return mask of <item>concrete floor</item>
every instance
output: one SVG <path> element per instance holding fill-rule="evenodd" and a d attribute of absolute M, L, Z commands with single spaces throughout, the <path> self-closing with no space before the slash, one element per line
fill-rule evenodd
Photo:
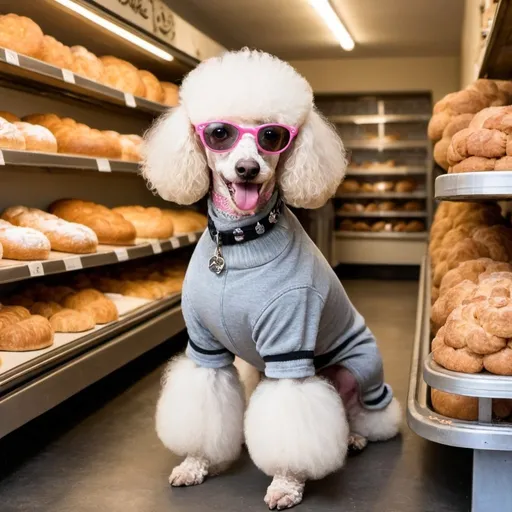
<path fill-rule="evenodd" d="M 264 511 L 263 496 L 270 479 L 258 471 L 246 455 L 226 474 L 209 480 L 197 488 L 172 490 L 167 483 L 168 473 L 178 461 L 162 447 L 154 432 L 153 417 L 163 363 L 175 348 L 168 343 L 105 379 L 28 425 L 0 441 L 0 512 L 101 512 Z M 386 443 L 372 445 L 360 455 L 349 459 L 343 470 L 321 481 L 309 483 L 300 511 L 413 512 L 464 512 L 470 509 L 471 452 L 431 444 L 413 434 L 404 423 L 402 436 Z M 404 281 L 344 281 L 348 292 L 378 338 L 384 358 L 387 379 L 400 401 L 405 404 L 415 319 L 417 283 Z"/>

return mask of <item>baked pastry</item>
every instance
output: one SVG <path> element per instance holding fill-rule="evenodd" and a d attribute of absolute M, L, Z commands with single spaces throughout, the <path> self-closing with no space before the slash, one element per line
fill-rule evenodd
<path fill-rule="evenodd" d="M 90 330 L 94 328 L 96 324 L 94 317 L 88 313 L 64 308 L 52 315 L 49 319 L 50 324 L 55 332 L 70 333 L 82 332 Z"/>
<path fill-rule="evenodd" d="M 452 394 L 431 388 L 431 400 L 433 409 L 440 414 L 444 416 L 456 419 L 470 421 L 474 421 L 478 419 L 478 398 Z"/>
<path fill-rule="evenodd" d="M 171 216 L 165 215 L 161 209 L 153 207 L 146 208 L 141 206 L 124 206 L 113 208 L 113 211 L 122 215 L 123 217 L 134 225 L 136 231 L 137 237 L 144 238 L 168 238 L 172 236 L 174 231 L 173 222 Z"/>
<path fill-rule="evenodd" d="M 0 149 L 7 149 L 22 150 L 26 149 L 25 139 L 21 131 L 13 124 L 1 118 L 0 119 Z"/>
<path fill-rule="evenodd" d="M 28 56 L 38 58 L 43 44 L 43 33 L 40 27 L 31 19 L 23 16 L 19 16 L 15 14 L 8 14 L 4 15 L 0 15 L 0 46 Z"/>
<path fill-rule="evenodd" d="M 9 351 L 24 351 L 39 350 L 51 346 L 53 343 L 54 332 L 48 320 L 42 316 L 34 315 L 28 318 L 0 329 L 0 350 Z"/>
<path fill-rule="evenodd" d="M 353 231 L 354 229 L 354 223 L 352 220 L 348 219 L 345 219 L 341 221 L 339 225 L 339 229 L 342 231 Z"/>
<path fill-rule="evenodd" d="M 3 248 L 3 257 L 8 259 L 23 260 L 44 260 L 48 259 L 51 248 L 49 240 L 45 235 L 34 229 L 14 226 L 8 222 L 0 219 L 0 243 Z"/>
<path fill-rule="evenodd" d="M 43 233 L 49 239 L 52 250 L 80 254 L 87 254 L 96 252 L 98 243 L 98 239 L 94 231 L 90 228 L 84 225 L 67 221 L 46 212 L 33 208 L 29 208 L 22 206 L 15 206 L 7 209 L 2 213 L 2 218 L 14 225 L 35 229 Z"/>
<path fill-rule="evenodd" d="M 164 89 L 158 79 L 153 74 L 148 71 L 144 70 L 139 70 L 139 74 L 145 86 L 145 92 L 144 97 L 149 100 L 154 102 L 163 103 L 165 99 L 166 94 Z"/>
<path fill-rule="evenodd" d="M 34 315 L 39 315 L 49 319 L 49 318 L 63 309 L 57 302 L 49 301 L 51 302 L 35 302 L 30 308 L 30 313 Z"/>
<path fill-rule="evenodd" d="M 377 210 L 380 211 L 393 211 L 397 210 L 397 206 L 395 202 L 391 201 L 383 201 L 378 203 L 377 204 Z"/>
<path fill-rule="evenodd" d="M 10 325 L 17 323 L 22 320 L 29 318 L 31 315 L 28 309 L 24 307 L 17 305 L 13 305 L 11 306 L 4 306 L 0 308 L 0 331 L 4 328 Z"/>
<path fill-rule="evenodd" d="M 350 193 L 357 192 L 360 190 L 360 185 L 358 181 L 353 179 L 346 179 L 341 183 L 340 188 L 341 191 Z"/>
<path fill-rule="evenodd" d="M 102 62 L 92 53 L 82 46 L 74 46 L 70 48 L 72 57 L 71 70 L 75 73 L 95 81 L 99 82 L 104 71 Z"/>
<path fill-rule="evenodd" d="M 404 230 L 406 232 L 424 232 L 425 230 L 425 225 L 422 221 L 414 220 L 409 222 L 408 222 Z"/>
<path fill-rule="evenodd" d="M 192 210 L 167 210 L 167 209 L 163 211 L 164 215 L 170 216 L 172 220 L 174 228 L 174 235 L 184 234 L 197 231 L 203 231 L 207 226 L 207 216 Z"/>
<path fill-rule="evenodd" d="M 38 58 L 43 61 L 54 66 L 71 70 L 73 62 L 72 52 L 70 48 L 64 45 L 51 36 L 47 35 L 44 35 L 41 49 L 38 55 Z"/>
<path fill-rule="evenodd" d="M 398 232 L 405 232 L 407 227 L 407 223 L 403 221 L 400 221 L 393 225 L 393 231 Z"/>
<path fill-rule="evenodd" d="M 399 180 L 395 185 L 395 191 L 400 193 L 411 192 L 415 190 L 417 185 L 415 181 L 410 179 Z"/>
<path fill-rule="evenodd" d="M 373 190 L 376 192 L 388 192 L 393 190 L 394 186 L 393 182 L 385 181 L 380 181 L 382 182 L 377 182 L 373 184 Z"/>
<path fill-rule="evenodd" d="M 100 291 L 93 289 L 85 289 L 67 296 L 63 300 L 61 304 L 66 308 L 72 309 L 78 311 L 88 314 L 93 317 L 96 324 L 105 324 L 114 321 L 118 319 L 118 312 L 115 304 Z"/>
<path fill-rule="evenodd" d="M 371 193 L 375 192 L 374 184 L 373 183 L 365 182 L 360 184 L 360 189 L 359 191 L 363 193 Z"/>
<path fill-rule="evenodd" d="M 408 201 L 403 204 L 402 209 L 405 211 L 420 211 L 422 210 L 422 206 L 421 202 L 412 200 L 413 201 Z"/>
<path fill-rule="evenodd" d="M 364 232 L 368 232 L 372 230 L 371 229 L 370 225 L 366 222 L 362 221 L 359 221 L 354 223 L 353 228 L 354 231 Z"/>
<path fill-rule="evenodd" d="M 118 245 L 129 245 L 134 244 L 136 236 L 136 231 L 133 225 L 121 215 L 104 206 L 91 202 L 72 199 L 64 199 L 54 202 L 50 207 L 50 212 L 59 217 L 70 222 L 75 222 L 87 226 L 95 232 L 100 243 Z"/>
<path fill-rule="evenodd" d="M 376 212 L 380 209 L 379 208 L 378 204 L 374 203 L 370 203 L 363 207 L 363 205 L 355 204 L 350 206 L 358 207 L 359 206 L 363 208 L 363 211 L 370 212 Z M 359 210 L 355 208 L 351 211 L 361 211 Z"/>
<path fill-rule="evenodd" d="M 179 102 L 179 90 L 178 86 L 172 83 L 168 82 L 160 82 L 161 85 L 164 91 L 164 96 L 163 103 L 168 106 L 173 107 L 177 106 Z"/>
<path fill-rule="evenodd" d="M 1 118 L 9 122 L 10 123 L 15 123 L 21 121 L 21 119 L 13 113 L 5 111 L 0 111 L 0 118 Z"/>
<path fill-rule="evenodd" d="M 63 299 L 69 295 L 73 294 L 75 290 L 67 286 L 62 285 L 58 286 L 50 286 L 42 285 L 35 289 L 33 295 L 38 301 L 49 302 L 55 302 L 60 303 Z"/>
<path fill-rule="evenodd" d="M 128 93 L 138 96 L 144 97 L 146 91 L 146 87 L 137 69 L 130 63 L 112 56 L 99 57 L 104 67 L 104 72 L 101 78 L 104 84 Z"/>
<path fill-rule="evenodd" d="M 23 136 L 25 141 L 25 149 L 29 151 L 37 151 L 42 152 L 57 153 L 58 150 L 57 141 L 54 135 L 45 127 L 24 122 L 15 122 L 14 125 L 16 126 Z"/>
<path fill-rule="evenodd" d="M 384 221 L 377 221 L 379 222 L 375 222 L 371 227 L 371 231 L 374 232 L 379 232 L 384 231 L 386 226 L 386 222 Z"/>

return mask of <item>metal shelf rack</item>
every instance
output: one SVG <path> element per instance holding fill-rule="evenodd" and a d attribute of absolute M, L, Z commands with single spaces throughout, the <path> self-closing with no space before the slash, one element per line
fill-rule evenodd
<path fill-rule="evenodd" d="M 512 199 L 512 171 L 493 171 L 491 172 L 476 172 L 445 174 L 437 177 L 435 183 L 435 195 L 436 199 L 453 201 L 500 200 Z"/>
<path fill-rule="evenodd" d="M 352 218 L 424 218 L 428 215 L 426 211 L 384 211 L 362 212 L 346 212 L 342 211 L 335 214 L 339 217 Z"/>
<path fill-rule="evenodd" d="M 427 168 L 420 166 L 403 166 L 399 167 L 381 167 L 373 169 L 371 168 L 365 169 L 348 167 L 346 173 L 347 176 L 363 177 L 384 176 L 424 176 L 427 172 Z"/>

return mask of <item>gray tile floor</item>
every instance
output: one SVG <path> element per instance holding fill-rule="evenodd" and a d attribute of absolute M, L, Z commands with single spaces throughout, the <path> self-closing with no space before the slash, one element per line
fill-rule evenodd
<path fill-rule="evenodd" d="M 177 460 L 160 445 L 153 428 L 153 416 L 163 362 L 173 350 L 172 344 L 167 344 L 107 378 L 6 438 L 0 441 L 0 512 L 101 512 L 264 511 L 265 506 L 262 500 L 269 479 L 257 470 L 246 455 L 226 474 L 209 480 L 197 488 L 171 490 L 166 478 Z M 463 512 L 469 510 L 471 466 L 471 454 L 467 451 L 435 445 L 415 436 L 404 423 L 401 437 L 386 443 L 372 445 L 360 455 L 349 459 L 343 470 L 321 481 L 309 483 L 300 511 L 413 512 Z M 385 362 L 386 376 L 399 399 L 405 404 L 415 319 L 417 284 L 412 282 L 345 281 L 347 291 L 379 339 Z"/>

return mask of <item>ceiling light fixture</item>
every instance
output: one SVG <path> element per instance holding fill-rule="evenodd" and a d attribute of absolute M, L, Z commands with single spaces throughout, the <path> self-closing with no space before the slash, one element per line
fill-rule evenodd
<path fill-rule="evenodd" d="M 353 50 L 355 44 L 353 39 L 344 25 L 341 21 L 328 0 L 309 0 L 310 3 L 314 8 L 337 39 L 342 48 L 347 51 Z"/>
<path fill-rule="evenodd" d="M 92 22 L 113 33 L 131 43 L 160 58 L 169 62 L 175 59 L 172 55 L 157 46 L 138 36 L 119 26 L 77 3 L 72 0 L 54 0 L 59 4 L 69 9 Z"/>

